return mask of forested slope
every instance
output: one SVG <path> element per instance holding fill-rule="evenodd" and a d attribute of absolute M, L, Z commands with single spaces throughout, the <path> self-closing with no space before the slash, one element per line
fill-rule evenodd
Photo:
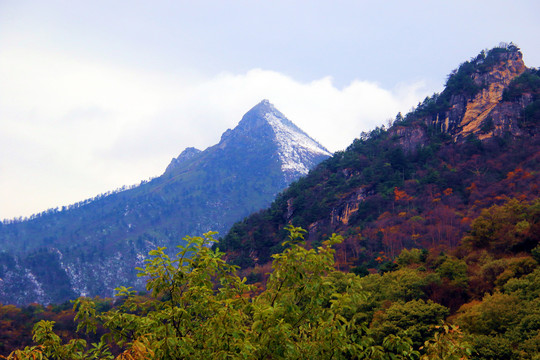
<path fill-rule="evenodd" d="M 228 252 L 230 260 L 243 267 L 265 264 L 273 253 L 280 251 L 279 243 L 285 236 L 282 229 L 288 223 L 308 229 L 308 240 L 316 244 L 327 235 L 335 232 L 344 236 L 345 240 L 336 256 L 341 267 L 345 269 L 357 266 L 376 268 L 395 257 L 404 248 L 418 247 L 425 248 L 436 247 L 455 248 L 481 210 L 504 202 L 509 198 L 532 201 L 538 197 L 540 146 L 538 121 L 540 117 L 540 79 L 538 70 L 525 68 L 518 49 L 512 45 L 485 52 L 464 63 L 450 75 L 444 91 L 427 98 L 405 117 L 398 114 L 391 128 L 380 127 L 356 139 L 345 151 L 337 153 L 279 195 L 269 209 L 257 213 L 236 224 L 222 241 L 220 247 Z"/>

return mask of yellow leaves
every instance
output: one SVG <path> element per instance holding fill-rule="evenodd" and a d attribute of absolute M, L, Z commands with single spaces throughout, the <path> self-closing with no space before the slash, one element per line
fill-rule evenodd
<path fill-rule="evenodd" d="M 382 220 L 392 218 L 393 216 L 390 212 L 386 211 L 379 215 L 380 216 L 376 219 L 378 220 Z"/>
<path fill-rule="evenodd" d="M 146 337 L 142 337 L 134 341 L 128 349 L 119 355 L 116 359 L 119 360 L 143 360 L 150 359 L 154 357 L 154 351 L 150 347 L 149 341 Z"/>
<path fill-rule="evenodd" d="M 392 260 L 381 251 L 379 254 L 380 255 L 376 257 L 375 260 L 376 261 L 380 263 Z"/>
<path fill-rule="evenodd" d="M 28 347 L 23 350 L 16 350 L 10 354 L 6 357 L 0 355 L 0 359 L 13 360 L 42 360 L 46 359 L 42 351 L 43 347 L 41 346 L 37 346 L 33 347 Z"/>
<path fill-rule="evenodd" d="M 118 292 L 114 295 L 118 297 L 125 296 L 131 296 L 136 294 L 136 292 L 135 290 L 131 290 L 132 288 L 133 287 L 129 287 L 121 286 L 114 289 L 114 290 Z"/>

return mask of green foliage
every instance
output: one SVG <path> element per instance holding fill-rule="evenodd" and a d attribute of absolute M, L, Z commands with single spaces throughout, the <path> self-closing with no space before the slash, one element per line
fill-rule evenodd
<path fill-rule="evenodd" d="M 531 254 L 536 261 L 540 264 L 540 244 L 538 245 L 532 249 Z"/>
<path fill-rule="evenodd" d="M 75 360 L 88 358 L 93 359 L 99 359 L 95 357 L 88 357 L 84 356 L 84 350 L 86 345 L 86 341 L 79 339 L 70 341 L 66 344 L 62 344 L 60 337 L 53 332 L 54 321 L 39 321 L 34 327 L 33 334 L 33 340 L 38 345 L 31 347 L 27 347 L 21 351 L 17 351 L 9 356 L 8 359 L 12 358 L 15 359 L 56 359 L 60 360 L 65 359 L 71 359 Z"/>
<path fill-rule="evenodd" d="M 441 326 L 436 326 L 436 329 L 443 330 L 435 332 L 433 339 L 429 340 L 424 343 L 423 349 L 425 350 L 425 354 L 421 358 L 421 360 L 460 360 L 469 357 L 472 353 L 472 346 L 464 340 L 464 336 L 458 326 L 444 324 Z"/>
<path fill-rule="evenodd" d="M 495 336 L 481 335 L 475 335 L 471 337 L 471 343 L 473 350 L 476 355 L 473 359 L 484 360 L 511 359 L 516 359 L 513 353 L 511 341 L 499 335 Z"/>
<path fill-rule="evenodd" d="M 381 265 L 379 268 L 379 272 L 382 274 L 396 270 L 399 267 L 398 264 L 392 261 L 390 261 L 382 264 Z"/>
<path fill-rule="evenodd" d="M 460 324 L 469 334 L 470 339 L 478 359 L 538 359 L 540 352 L 540 343 L 538 336 L 540 329 L 540 299 L 538 295 L 538 271 L 521 278 L 509 281 L 504 288 L 505 293 L 496 292 L 492 295 L 487 294 L 481 302 L 476 301 L 465 305 L 460 310 L 456 319 L 456 323 Z"/>
<path fill-rule="evenodd" d="M 469 98 L 473 97 L 482 89 L 474 81 L 472 75 L 476 69 L 474 62 L 466 62 L 462 63 L 458 69 L 454 71 L 449 75 L 445 85 L 445 92 L 452 94 L 462 94 Z"/>
<path fill-rule="evenodd" d="M 429 300 L 426 302 L 423 300 L 413 300 L 408 302 L 397 302 L 392 304 L 387 310 L 375 315 L 372 326 L 376 336 L 387 336 L 391 334 L 409 337 L 413 340 L 413 344 L 417 348 L 423 344 L 425 340 L 432 337 L 436 326 L 449 314 L 449 310 L 445 307 Z"/>
<path fill-rule="evenodd" d="M 34 328 L 35 346 L 14 352 L 7 358 L 14 359 L 49 358 L 54 359 L 113 359 L 110 344 L 121 351 L 117 359 L 259 359 L 419 359 L 420 353 L 414 348 L 422 344 L 435 332 L 429 326 L 438 322 L 447 312 L 446 308 L 428 301 L 397 302 L 386 311 L 380 328 L 369 329 L 363 311 L 371 295 L 361 287 L 366 278 L 334 270 L 334 247 L 344 240 L 335 234 L 316 249 L 307 248 L 303 238 L 305 230 L 289 225 L 283 253 L 273 255 L 272 271 L 264 290 L 257 290 L 236 274 L 237 267 L 223 261 L 223 253 L 207 246 L 215 241 L 210 232 L 202 237 L 185 237 L 186 245 L 182 247 L 175 257 L 169 257 L 162 248 L 151 251 L 145 267 L 140 269 L 140 275 L 148 278 L 147 287 L 152 297 L 140 297 L 128 287 L 117 288 L 120 304 L 105 312 L 96 311 L 95 301 L 85 298 L 78 299 L 74 305 L 79 323 L 78 330 L 91 333 L 101 326 L 108 330 L 98 343 L 88 344 L 83 339 L 75 339 L 65 343 L 53 332 L 53 322 L 41 321 Z M 396 274 L 388 273 L 377 278 L 393 279 L 394 283 L 405 282 L 408 270 L 404 269 Z M 429 348 L 443 346 L 441 339 L 434 339 Z"/>
<path fill-rule="evenodd" d="M 540 119 L 540 99 L 536 100 L 527 106 L 523 111 L 523 120 L 522 125 L 530 127 L 534 127 L 538 122 L 538 119 Z"/>
<path fill-rule="evenodd" d="M 504 90 L 503 95 L 503 101 L 513 101 L 517 100 L 525 93 L 536 94 L 540 93 L 540 76 L 533 71 L 528 70 L 516 78 L 512 80 L 507 89 Z"/>
<path fill-rule="evenodd" d="M 412 249 L 403 249 L 399 256 L 396 258 L 396 262 L 399 266 L 403 267 L 408 266 L 414 264 L 419 264 L 425 261 L 426 254 L 423 250 L 414 248 Z"/>
<path fill-rule="evenodd" d="M 417 299 L 424 298 L 425 294 L 423 290 L 428 283 L 436 279 L 416 269 L 404 268 L 395 271 L 383 273 L 383 275 L 375 274 L 367 276 L 361 279 L 360 283 L 365 290 L 369 292 L 375 301 L 380 302 L 387 300 L 394 301 L 411 301 Z"/>
<path fill-rule="evenodd" d="M 533 202 L 520 201 L 516 199 L 512 199 L 501 205 L 495 205 L 482 211 L 481 215 L 473 221 L 469 235 L 463 239 L 464 246 L 474 249 L 488 249 L 493 252 L 498 254 L 503 253 L 510 253 L 525 250 L 531 251 L 533 247 L 538 244 L 538 234 L 536 231 L 540 217 L 540 199 Z"/>
<path fill-rule="evenodd" d="M 440 264 L 436 270 L 437 274 L 442 278 L 449 279 L 454 284 L 460 287 L 467 287 L 468 284 L 467 265 L 463 260 L 460 260 L 453 257 L 447 257 L 445 261 L 441 264 Z"/>
<path fill-rule="evenodd" d="M 361 266 L 356 266 L 352 268 L 351 267 L 351 272 L 358 276 L 362 277 L 365 276 L 369 275 L 369 271 L 368 270 L 364 265 L 359 265 Z"/>
<path fill-rule="evenodd" d="M 537 267 L 533 272 L 525 276 L 510 279 L 504 284 L 503 288 L 505 293 L 514 294 L 520 298 L 526 300 L 532 300 L 540 298 L 540 267 Z"/>

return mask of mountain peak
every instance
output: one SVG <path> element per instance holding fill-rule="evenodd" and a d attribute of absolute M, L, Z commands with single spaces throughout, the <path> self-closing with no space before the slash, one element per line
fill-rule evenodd
<path fill-rule="evenodd" d="M 263 99 L 263 100 L 253 107 L 253 109 L 257 108 L 258 109 L 270 111 L 275 110 L 275 108 L 273 104 L 267 99 Z"/>
<path fill-rule="evenodd" d="M 287 119 L 280 111 L 278 111 L 275 107 L 269 100 L 265 99 L 256 105 L 249 110 L 242 118 L 238 126 L 247 130 L 262 126 L 267 123 L 266 118 L 269 113 L 281 119 Z"/>
<path fill-rule="evenodd" d="M 166 172 L 176 167 L 180 164 L 184 163 L 186 161 L 191 159 L 200 153 L 202 151 L 194 147 L 186 147 L 184 151 L 183 150 L 177 158 L 173 158 L 171 162 L 166 169 Z"/>
<path fill-rule="evenodd" d="M 152 248 L 163 246 L 173 250 L 181 235 L 197 235 L 211 230 L 226 233 L 235 222 L 269 205 L 276 195 L 296 179 L 328 157 L 329 153 L 290 122 L 267 99 L 251 109 L 237 127 L 224 133 L 219 144 L 208 147 L 202 151 L 189 147 L 173 160 L 162 175 L 131 189 L 100 198 L 65 211 L 48 213 L 29 222 L 23 222 L 0 228 L 0 276 L 9 286 L 0 281 L 0 303 L 62 302 L 75 296 L 90 295 L 112 296 L 113 290 L 111 284 L 128 283 L 137 288 L 144 288 L 144 279 L 136 277 L 134 269 L 143 265 L 144 255 Z M 14 264 L 8 272 L 2 266 L 7 260 Z M 46 246 L 50 249 L 48 253 L 41 252 L 36 256 L 35 251 Z M 18 264 L 14 254 L 20 250 L 22 259 Z"/>

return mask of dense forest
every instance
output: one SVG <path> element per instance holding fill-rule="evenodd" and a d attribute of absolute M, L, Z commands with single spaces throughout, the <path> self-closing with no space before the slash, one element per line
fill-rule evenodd
<path fill-rule="evenodd" d="M 118 287 L 115 299 L 82 297 L 71 303 L 44 306 L 35 304 L 20 308 L 8 304 L 0 307 L 0 354 L 9 359 L 146 359 L 150 358 L 229 359 L 540 359 L 540 70 L 525 68 L 518 48 L 511 44 L 484 51 L 449 74 L 444 92 L 428 97 L 406 116 L 398 114 L 390 127 L 379 127 L 355 140 L 346 150 L 335 154 L 280 193 L 269 208 L 258 212 L 235 224 L 227 235 L 217 240 L 212 232 L 200 237 L 186 237 L 176 256 L 171 256 L 161 247 L 151 251 L 139 275 L 147 280 L 146 292 L 137 292 L 128 287 Z"/>
<path fill-rule="evenodd" d="M 247 279 L 238 277 L 237 268 L 223 260 L 223 253 L 207 246 L 215 241 L 211 233 L 188 239 L 175 258 L 168 257 L 161 248 L 154 250 L 141 275 L 149 278 L 146 296 L 121 286 L 116 300 L 79 298 L 71 310 L 64 306 L 31 306 L 21 309 L 8 305 L 0 308 L 0 322 L 3 351 L 28 345 L 6 357 L 10 359 L 50 358 L 57 359 L 164 359 L 179 358 L 344 359 L 537 359 L 540 354 L 539 328 L 540 314 L 540 248 L 538 244 L 528 252 L 516 250 L 537 237 L 540 224 L 540 202 L 529 203 L 511 200 L 503 205 L 493 207 L 472 221 L 471 230 L 453 254 L 435 250 L 405 249 L 395 258 L 393 270 L 382 269 L 376 274 L 358 274 L 336 270 L 334 247 L 344 239 L 334 234 L 314 250 L 304 240 L 305 229 L 287 226 L 288 240 L 283 243 L 284 251 L 275 255 L 265 283 L 248 284 Z M 29 323 L 45 318 L 33 327 L 33 347 L 28 344 Z"/>

